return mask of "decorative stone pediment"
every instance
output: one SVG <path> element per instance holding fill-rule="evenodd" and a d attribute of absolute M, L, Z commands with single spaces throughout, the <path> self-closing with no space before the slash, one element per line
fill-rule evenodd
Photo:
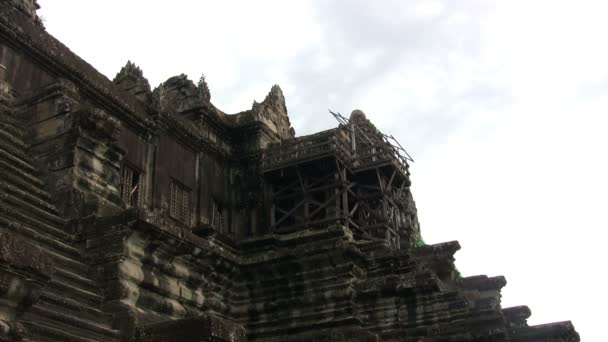
<path fill-rule="evenodd" d="M 153 95 L 159 107 L 160 111 L 167 113 L 180 113 L 199 108 L 210 101 L 209 89 L 203 77 L 198 86 L 184 74 L 182 74 L 168 79 L 158 87 L 154 91 Z"/>
<path fill-rule="evenodd" d="M 129 60 L 127 63 L 114 78 L 113 82 L 118 86 L 120 90 L 127 92 L 135 96 L 139 100 L 147 104 L 151 99 L 152 92 L 148 80 L 144 77 L 141 69 Z"/>
<path fill-rule="evenodd" d="M 105 139 L 109 142 L 115 142 L 120 134 L 121 128 L 121 122 L 117 119 L 109 114 L 105 111 L 100 109 L 87 109 L 89 110 L 84 110 L 78 113 L 81 127 L 89 131 L 90 134 L 100 139 Z"/>
<path fill-rule="evenodd" d="M 260 104 L 254 101 L 252 108 L 254 119 L 264 122 L 268 126 L 282 139 L 287 139 L 295 137 L 295 131 L 292 127 L 289 119 L 284 96 L 282 90 L 278 85 L 274 85 L 264 100 Z"/>

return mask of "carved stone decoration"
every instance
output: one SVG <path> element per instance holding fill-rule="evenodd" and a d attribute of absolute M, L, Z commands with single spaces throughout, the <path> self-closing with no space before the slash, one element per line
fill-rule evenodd
<path fill-rule="evenodd" d="M 22 314 L 37 301 L 42 287 L 49 281 L 53 271 L 53 264 L 40 248 L 12 232 L 4 231 L 0 233 L 0 341 L 19 341 L 23 336 L 23 327 L 17 322 Z"/>
<path fill-rule="evenodd" d="M 78 116 L 80 120 L 80 127 L 84 128 L 90 136 L 108 143 L 115 143 L 120 133 L 121 127 L 121 122 L 103 110 L 94 108 L 78 112 Z"/>
<path fill-rule="evenodd" d="M 133 95 L 139 100 L 145 103 L 150 103 L 152 92 L 148 80 L 144 77 L 141 69 L 129 60 L 126 64 L 115 77 L 113 81 L 120 89 Z"/>
<path fill-rule="evenodd" d="M 201 76 L 198 83 L 198 87 L 201 99 L 203 100 L 203 102 L 209 103 L 211 98 L 210 90 L 208 85 L 206 79 L 205 75 L 201 75 Z"/>
<path fill-rule="evenodd" d="M 200 107 L 203 103 L 203 97 L 201 97 L 199 89 L 192 80 L 189 80 L 185 74 L 180 74 L 182 75 L 171 77 L 154 90 L 154 94 L 157 98 L 160 110 L 165 113 L 180 113 L 195 108 Z"/>
<path fill-rule="evenodd" d="M 289 139 L 295 137 L 295 131 L 292 127 L 289 119 L 284 96 L 281 88 L 277 85 L 273 85 L 270 91 L 264 100 L 260 103 L 254 102 L 252 106 L 252 110 L 255 119 L 263 122 L 269 126 L 281 139 Z"/>

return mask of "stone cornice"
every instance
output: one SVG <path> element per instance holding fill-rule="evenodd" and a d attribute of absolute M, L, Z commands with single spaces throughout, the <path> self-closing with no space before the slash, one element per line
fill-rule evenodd
<path fill-rule="evenodd" d="M 178 118 L 174 116 L 177 114 L 160 113 L 157 117 L 157 124 L 159 128 L 163 128 L 168 133 L 190 149 L 195 152 L 205 152 L 228 159 L 231 153 L 217 146 L 204 135 L 201 129 L 197 127 L 191 122 L 184 118 Z"/>
<path fill-rule="evenodd" d="M 112 82 L 100 73 L 93 67 L 75 54 L 59 41 L 48 33 L 41 27 L 36 25 L 22 14 L 9 7 L 2 7 L 0 11 L 0 36 L 19 50 L 24 52 L 31 58 L 44 67 L 53 74 L 68 79 L 76 84 L 81 90 L 82 94 L 98 101 L 97 105 L 117 115 L 129 124 L 134 125 L 142 121 L 147 109 L 133 97 L 121 93 Z"/>
<path fill-rule="evenodd" d="M 145 138 L 157 133 L 159 124 L 196 152 L 205 151 L 228 159 L 232 154 L 217 146 L 196 129 L 194 124 L 190 125 L 168 115 L 154 114 L 155 110 L 138 101 L 134 96 L 120 91 L 115 84 L 89 64 L 75 54 L 41 27 L 36 25 L 21 13 L 10 8 L 0 8 L 0 37 L 19 50 L 24 51 L 27 55 L 54 75 L 71 81 L 78 87 L 80 95 L 92 101 L 94 105 L 98 106 L 115 115 L 124 122 L 126 126 Z M 205 107 L 199 109 L 205 120 L 218 132 L 229 132 L 225 136 L 229 137 L 231 130 L 236 129 L 240 132 L 259 134 L 273 140 L 279 140 L 278 135 L 262 122 L 247 119 L 248 111 L 232 115 L 226 115 L 210 104 Z M 232 148 L 237 147 L 227 141 Z M 156 120 L 152 119 L 156 115 Z"/>
<path fill-rule="evenodd" d="M 328 243 L 317 247 L 323 250 L 329 248 L 334 250 L 337 248 L 347 252 L 361 262 L 366 262 L 366 257 L 353 241 L 344 240 L 348 233 L 347 228 L 340 226 L 331 226 L 326 228 L 283 235 L 269 235 L 241 240 L 235 243 L 224 243 L 218 244 L 212 239 L 210 240 L 192 233 L 189 228 L 175 223 L 169 218 L 162 215 L 157 215 L 145 209 L 128 209 L 117 215 L 105 217 L 91 217 L 82 221 L 82 225 L 93 225 L 99 227 L 103 230 L 115 225 L 124 225 L 130 227 L 130 229 L 146 231 L 154 235 L 162 235 L 164 241 L 184 249 L 184 254 L 209 255 L 222 258 L 238 267 L 243 267 L 286 258 L 290 258 L 303 251 L 314 253 L 315 248 L 294 249 L 294 247 L 315 242 L 324 241 Z"/>

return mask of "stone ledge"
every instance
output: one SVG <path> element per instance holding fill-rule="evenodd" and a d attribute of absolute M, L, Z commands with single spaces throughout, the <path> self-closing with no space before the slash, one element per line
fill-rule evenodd
<path fill-rule="evenodd" d="M 209 315 L 183 319 L 179 320 L 163 322 L 146 326 L 138 329 L 136 336 L 135 341 L 140 342 L 162 342 L 169 341 L 192 342 L 247 342 L 245 330 L 242 325 L 232 321 Z"/>

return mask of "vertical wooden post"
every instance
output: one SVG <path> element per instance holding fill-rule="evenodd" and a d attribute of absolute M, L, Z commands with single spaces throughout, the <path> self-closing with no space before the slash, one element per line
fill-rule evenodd
<path fill-rule="evenodd" d="M 273 202 L 271 206 L 270 215 L 270 226 L 271 232 L 274 232 L 275 225 L 276 211 L 276 206 L 274 202 Z"/>
<path fill-rule="evenodd" d="M 345 218 L 345 226 L 349 227 L 348 226 L 349 219 L 348 218 L 349 214 L 348 195 L 348 183 L 346 177 L 346 168 L 342 168 L 341 173 L 341 186 L 340 188 L 342 192 L 342 211 L 343 215 Z"/>
<path fill-rule="evenodd" d="M 339 168 L 334 174 L 334 183 L 336 184 L 334 188 L 335 200 L 335 206 L 334 219 L 338 219 L 340 215 L 340 198 L 339 194 L 340 190 L 340 186 L 338 185 L 340 182 L 340 173 Z"/>
<path fill-rule="evenodd" d="M 356 159 L 356 152 L 357 148 L 356 141 L 355 127 L 353 122 L 349 122 L 348 128 L 349 128 L 351 140 L 351 149 L 353 154 L 351 158 Z"/>
<path fill-rule="evenodd" d="M 310 214 L 309 210 L 310 202 L 310 194 L 308 193 L 307 184 L 307 178 L 303 177 L 299 167 L 296 166 L 296 171 L 299 181 L 304 201 L 303 207 L 304 206 L 303 212 L 304 210 L 304 220 L 307 226 L 310 222 Z"/>
<path fill-rule="evenodd" d="M 271 184 L 265 182 L 264 186 L 265 192 L 265 196 L 264 200 L 265 202 L 264 207 L 264 211 L 270 209 L 269 212 L 270 216 L 268 221 L 264 222 L 264 224 L 271 223 L 269 228 L 271 233 L 274 232 L 275 221 L 276 213 L 275 215 L 276 210 L 274 186 Z M 258 230 L 259 231 L 263 229 L 260 226 Z M 263 230 L 266 231 L 265 227 Z"/>

